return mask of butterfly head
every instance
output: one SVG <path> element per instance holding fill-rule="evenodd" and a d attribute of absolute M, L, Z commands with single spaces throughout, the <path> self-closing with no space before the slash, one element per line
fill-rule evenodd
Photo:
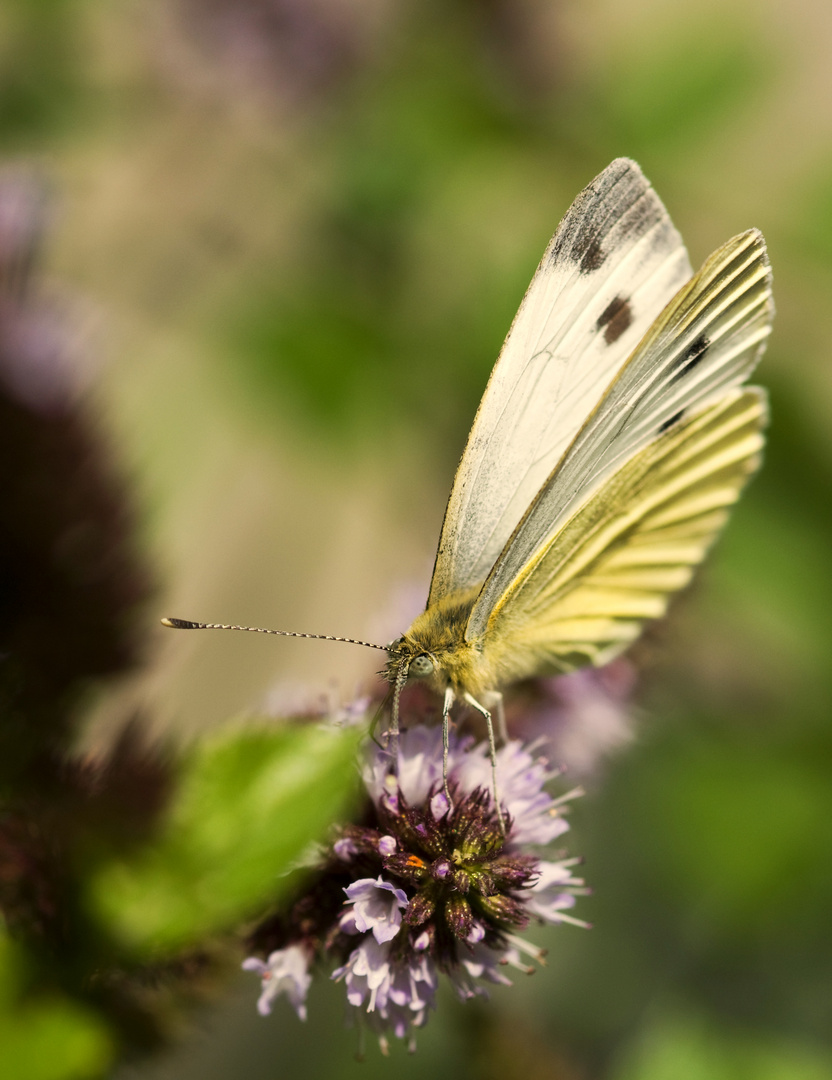
<path fill-rule="evenodd" d="M 438 603 L 431 604 L 418 616 L 407 630 L 387 647 L 388 662 L 384 673 L 389 682 L 402 687 L 410 678 L 424 681 L 434 692 L 443 693 L 450 685 L 461 692 L 481 689 L 472 667 L 478 664 L 478 648 L 466 639 L 465 633 L 468 617 L 478 589 L 471 589 L 453 593 Z"/>
<path fill-rule="evenodd" d="M 388 647 L 388 660 L 384 674 L 389 682 L 402 684 L 409 679 L 428 679 L 437 671 L 437 659 L 419 643 L 412 640 L 408 634 L 392 642 Z"/>

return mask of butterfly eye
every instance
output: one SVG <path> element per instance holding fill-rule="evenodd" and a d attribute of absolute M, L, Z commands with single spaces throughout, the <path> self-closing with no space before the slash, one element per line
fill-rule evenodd
<path fill-rule="evenodd" d="M 423 654 L 415 657 L 410 663 L 408 670 L 408 674 L 420 678 L 428 676 L 434 671 L 434 663 L 430 656 Z"/>

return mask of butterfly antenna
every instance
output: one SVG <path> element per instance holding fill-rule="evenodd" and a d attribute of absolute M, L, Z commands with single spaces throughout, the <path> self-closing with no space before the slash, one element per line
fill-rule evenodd
<path fill-rule="evenodd" d="M 230 624 L 218 624 L 197 622 L 169 617 L 161 618 L 162 625 L 170 628 L 186 630 L 206 629 L 211 630 L 233 630 L 299 638 L 334 641 L 349 643 L 380 650 L 387 652 L 386 646 L 347 637 L 293 632 L 255 627 Z"/>

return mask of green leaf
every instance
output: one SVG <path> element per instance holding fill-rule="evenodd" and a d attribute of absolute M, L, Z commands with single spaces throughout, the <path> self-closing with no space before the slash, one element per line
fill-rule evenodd
<path fill-rule="evenodd" d="M 190 752 L 183 766 L 179 788 L 156 843 L 132 860 L 109 863 L 94 879 L 91 902 L 119 938 L 139 954 L 170 950 L 196 942 L 205 935 L 231 927 L 278 899 L 286 880 L 282 877 L 343 810 L 356 788 L 355 753 L 364 728 L 343 730 L 307 725 L 286 725 L 277 729 L 240 731 L 204 742 Z"/>

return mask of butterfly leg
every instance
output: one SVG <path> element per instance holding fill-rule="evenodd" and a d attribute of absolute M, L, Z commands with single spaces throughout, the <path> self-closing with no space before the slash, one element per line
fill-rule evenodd
<path fill-rule="evenodd" d="M 455 700 L 455 695 L 452 687 L 447 687 L 445 691 L 442 716 L 443 726 L 443 783 L 444 793 L 448 801 L 449 807 L 452 805 L 448 784 L 449 727 L 450 710 Z"/>
<path fill-rule="evenodd" d="M 464 696 L 467 703 L 469 704 L 485 718 L 488 735 L 491 766 L 494 803 L 499 821 L 501 832 L 505 835 L 505 824 L 499 800 L 497 776 L 496 746 L 491 713 L 471 695 L 467 693 Z"/>
<path fill-rule="evenodd" d="M 503 694 L 498 691 L 488 691 L 486 695 L 483 695 L 483 702 L 486 708 L 491 710 L 495 722 L 496 738 L 501 745 L 505 745 L 509 740 L 505 715 Z"/>
<path fill-rule="evenodd" d="M 497 734 L 502 745 L 508 744 L 509 738 L 506 722 L 503 693 L 494 691 L 494 710 L 496 717 L 496 724 Z"/>

